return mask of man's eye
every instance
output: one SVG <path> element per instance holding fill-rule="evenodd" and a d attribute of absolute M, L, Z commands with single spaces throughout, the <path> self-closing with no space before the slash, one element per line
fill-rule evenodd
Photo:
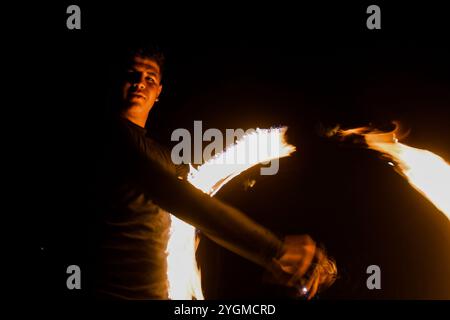
<path fill-rule="evenodd" d="M 132 70 L 128 70 L 125 75 L 128 80 L 133 81 L 133 79 L 137 77 L 136 72 Z"/>
<path fill-rule="evenodd" d="M 145 79 L 149 82 L 154 83 L 155 81 L 153 78 L 149 77 L 148 77 Z"/>

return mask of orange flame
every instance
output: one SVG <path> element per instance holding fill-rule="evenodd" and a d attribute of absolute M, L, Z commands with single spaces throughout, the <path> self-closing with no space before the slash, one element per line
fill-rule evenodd
<path fill-rule="evenodd" d="M 224 151 L 214 156 L 196 169 L 191 166 L 188 178 L 188 182 L 212 197 L 222 187 L 232 179 L 244 171 L 258 164 L 288 156 L 295 151 L 295 147 L 286 142 L 285 137 L 286 127 L 271 129 L 258 129 L 244 136 Z M 197 264 L 195 255 L 198 241 L 194 227 L 172 216 L 171 234 L 168 245 L 168 263 L 169 297 L 174 300 L 188 300 L 193 299 L 204 300 L 201 284 L 201 274 Z M 239 160 L 231 164 L 225 159 L 235 159 L 244 157 L 246 161 L 240 162 Z"/>
<path fill-rule="evenodd" d="M 195 227 L 183 221 L 172 215 L 170 220 L 172 220 L 169 241 L 167 250 L 168 254 L 167 260 L 168 264 L 169 296 L 171 300 L 190 300 L 194 298 L 197 300 L 203 300 L 204 298 L 201 286 L 201 274 L 197 264 L 195 255 L 198 244 L 196 237 Z"/>
<path fill-rule="evenodd" d="M 441 157 L 427 150 L 415 148 L 399 142 L 397 136 L 399 132 L 399 124 L 394 122 L 396 128 L 390 132 L 384 132 L 366 127 L 357 128 L 345 130 L 335 129 L 334 134 L 344 137 L 352 135 L 362 136 L 370 149 L 376 150 L 392 159 L 389 164 L 395 167 L 396 171 L 406 178 L 410 185 L 429 200 L 438 209 L 450 219 L 450 166 L 448 162 Z"/>

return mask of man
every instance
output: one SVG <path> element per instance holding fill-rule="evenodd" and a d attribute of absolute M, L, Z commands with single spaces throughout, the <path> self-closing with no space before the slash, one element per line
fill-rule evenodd
<path fill-rule="evenodd" d="M 193 225 L 214 241 L 228 249 L 266 268 L 281 283 L 301 289 L 311 298 L 321 286 L 331 284 L 333 275 L 322 268 L 329 261 L 309 236 L 289 236 L 283 241 L 236 209 L 204 194 L 182 179 L 187 173 L 186 166 L 175 166 L 172 162 L 168 151 L 146 136 L 145 126 L 150 112 L 162 91 L 163 56 L 152 48 L 134 50 L 126 60 L 120 94 L 120 107 L 107 132 L 105 147 L 98 171 L 97 201 L 98 223 L 92 232 L 98 241 L 94 255 L 96 260 L 95 293 L 102 298 L 137 299 L 168 299 L 166 248 L 169 236 L 170 218 L 168 212 Z M 306 282 L 302 278 L 308 270 L 310 276 Z"/>

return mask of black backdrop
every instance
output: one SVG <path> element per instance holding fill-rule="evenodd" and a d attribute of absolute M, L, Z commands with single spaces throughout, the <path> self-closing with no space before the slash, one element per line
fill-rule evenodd
<path fill-rule="evenodd" d="M 26 93 L 29 98 L 19 112 L 28 145 L 22 161 L 30 197 L 26 204 L 31 206 L 33 237 L 28 243 L 39 266 L 37 292 L 53 297 L 83 296 L 83 292 L 68 292 L 65 287 L 65 267 L 70 264 L 84 265 L 86 222 L 89 218 L 87 195 L 91 187 L 90 166 L 107 98 L 110 65 L 117 53 L 132 42 L 158 42 L 166 53 L 167 63 L 162 98 L 150 115 L 149 130 L 158 140 L 169 145 L 172 129 L 183 127 L 192 130 L 194 120 L 202 120 L 204 128 L 248 128 L 288 125 L 289 140 L 299 148 L 294 156 L 281 162 L 279 175 L 260 178 L 255 169 L 233 180 L 217 196 L 244 210 L 255 219 L 280 233 L 309 233 L 324 244 L 339 263 L 341 277 L 333 288 L 320 297 L 329 298 L 450 298 L 449 222 L 373 152 L 329 141 L 319 136 L 317 127 L 338 124 L 355 126 L 399 120 L 412 130 L 405 143 L 428 149 L 450 160 L 450 130 L 448 125 L 450 98 L 450 66 L 446 44 L 445 12 L 433 6 L 382 5 L 382 30 L 370 31 L 365 28 L 365 5 L 320 4 L 313 6 L 219 4 L 214 6 L 168 4 L 164 6 L 150 2 L 95 5 L 81 1 L 82 30 L 67 30 L 65 24 L 67 3 L 39 6 L 22 14 L 34 27 L 13 40 L 25 47 L 17 55 L 29 69 L 21 80 L 32 83 Z M 262 270 L 203 239 L 199 252 L 207 298 L 287 297 L 287 292 L 261 282 Z M 365 267 L 376 263 L 382 267 L 382 291 L 369 291 L 365 286 Z M 256 178 L 255 188 L 244 190 L 242 184 L 248 178 Z"/>

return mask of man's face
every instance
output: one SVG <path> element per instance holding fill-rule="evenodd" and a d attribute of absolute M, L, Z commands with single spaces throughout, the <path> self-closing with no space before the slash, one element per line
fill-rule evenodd
<path fill-rule="evenodd" d="M 134 108 L 139 108 L 141 112 L 149 112 L 162 89 L 160 68 L 156 62 L 147 58 L 135 57 L 131 66 L 127 69 L 125 81 L 123 85 L 122 95 L 125 106 L 127 109 Z"/>

